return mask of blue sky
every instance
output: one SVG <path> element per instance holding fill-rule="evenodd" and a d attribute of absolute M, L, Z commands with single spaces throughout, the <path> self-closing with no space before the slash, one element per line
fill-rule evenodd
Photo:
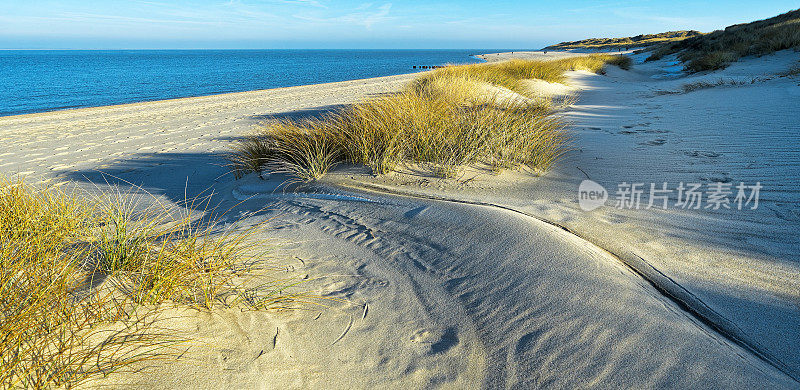
<path fill-rule="evenodd" d="M 440 0 L 417 1 L 255 0 L 145 0 L 123 1 L 97 0 L 0 0 L 0 49 L 77 48 L 538 48 L 554 42 L 600 36 L 625 36 L 679 29 L 713 30 L 732 24 L 770 17 L 797 7 L 797 1 L 566 1 L 462 1 Z"/>

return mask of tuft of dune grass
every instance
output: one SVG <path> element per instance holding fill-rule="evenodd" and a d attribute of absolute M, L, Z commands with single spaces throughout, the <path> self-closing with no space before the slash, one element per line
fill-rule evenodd
<path fill-rule="evenodd" d="M 626 69 L 630 67 L 630 58 L 613 55 L 590 55 L 549 61 L 533 61 L 515 60 L 501 63 L 449 66 L 424 74 L 399 93 L 370 100 L 314 118 L 298 120 L 280 119 L 263 125 L 235 146 L 230 158 L 236 177 L 266 169 L 289 172 L 299 181 L 310 181 L 320 178 L 334 165 L 342 162 L 367 165 L 375 174 L 384 174 L 404 163 L 414 163 L 427 167 L 436 176 L 453 177 L 466 165 L 485 165 L 496 171 L 526 166 L 539 171 L 547 170 L 568 148 L 568 137 L 563 119 L 552 109 L 550 101 L 531 95 L 522 81 L 529 79 L 540 79 L 551 82 L 564 82 L 564 71 L 581 70 L 602 73 L 607 63 Z"/>
<path fill-rule="evenodd" d="M 449 177 L 455 175 L 461 166 L 478 163 L 489 164 L 494 171 L 524 165 L 544 170 L 563 152 L 566 139 L 563 122 L 550 114 L 549 109 L 535 103 L 507 104 L 488 102 L 470 105 L 456 103 L 445 95 L 433 93 L 420 95 L 410 90 L 398 94 L 373 100 L 325 115 L 321 118 L 297 121 L 280 120 L 259 128 L 258 133 L 241 142 L 238 150 L 254 148 L 270 150 L 255 161 L 246 161 L 239 165 L 239 174 L 270 167 L 277 170 L 289 171 L 302 181 L 314 180 L 324 175 L 334 163 L 344 162 L 367 165 L 377 174 L 387 173 L 403 162 L 422 163 L 438 176 Z"/>
<path fill-rule="evenodd" d="M 143 360 L 174 358 L 182 338 L 158 327 L 156 319 L 160 304 L 177 304 L 210 310 L 215 304 L 241 304 L 255 309 L 284 307 L 300 298 L 284 292 L 288 282 L 273 278 L 272 284 L 250 287 L 242 280 L 266 268 L 258 266 L 260 255 L 248 232 L 220 231 L 210 222 L 203 223 L 190 214 L 176 216 L 158 208 L 141 208 L 126 194 L 94 199 L 53 188 L 37 188 L 16 180 L 0 178 L 0 388 L 41 388 L 72 387 L 91 377 L 103 376 Z"/>

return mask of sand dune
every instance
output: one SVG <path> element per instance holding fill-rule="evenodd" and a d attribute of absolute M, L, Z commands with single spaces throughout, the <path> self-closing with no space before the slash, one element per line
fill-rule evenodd
<path fill-rule="evenodd" d="M 573 85 L 581 90 L 581 100 L 567 112 L 577 136 L 576 147 L 554 171 L 541 178 L 528 179 L 521 175 L 499 178 L 479 172 L 467 172 L 461 179 L 470 183 L 462 185 L 404 175 L 374 179 L 368 177 L 340 178 L 358 187 L 369 181 L 386 190 L 499 205 L 560 225 L 610 251 L 638 269 L 651 274 L 730 334 L 797 378 L 800 367 L 798 338 L 787 336 L 799 332 L 800 270 L 797 209 L 798 141 L 797 109 L 791 98 L 800 91 L 797 79 L 776 76 L 797 62 L 800 55 L 791 51 L 742 61 L 721 72 L 684 77 L 675 73 L 671 60 L 636 65 L 630 73 L 610 67 L 606 77 L 575 71 L 570 78 Z M 762 183 L 765 187 L 758 210 L 687 210 L 675 209 L 626 210 L 613 207 L 613 197 L 619 183 L 667 183 L 692 182 L 708 183 L 714 181 Z M 588 178 L 603 184 L 610 193 L 609 205 L 588 213 L 580 209 L 577 200 L 578 183 Z M 722 86 L 678 94 L 661 93 L 680 89 L 683 84 L 737 79 L 745 84 Z"/>
<path fill-rule="evenodd" d="M 769 216 L 769 213 L 739 215 L 645 211 L 616 211 L 609 207 L 585 214 L 577 208 L 577 183 L 585 176 L 609 186 L 619 180 L 670 181 L 723 168 L 734 179 L 751 180 L 735 159 L 705 165 L 687 164 L 694 159 L 681 151 L 718 147 L 709 151 L 726 155 L 742 145 L 696 140 L 696 134 L 716 134 L 731 124 L 729 111 L 717 112 L 735 94 L 737 113 L 767 116 L 739 89 L 711 89 L 697 95 L 657 95 L 656 90 L 678 88 L 682 81 L 651 77 L 664 74 L 668 59 L 632 72 L 610 71 L 608 77 L 577 72 L 570 76 L 583 91 L 581 101 L 568 113 L 575 122 L 576 148 L 554 172 L 539 179 L 519 172 L 496 177 L 485 173 L 444 181 L 407 172 L 374 178 L 357 167 L 343 167 L 315 186 L 288 188 L 280 185 L 287 178 L 272 174 L 266 181 L 254 175 L 236 181 L 228 174 L 223 156 L 229 141 L 268 115 L 303 116 L 397 89 L 413 75 L 178 100 L 0 118 L 0 167 L 7 173 L 20 173 L 41 180 L 70 180 L 84 186 L 134 183 L 174 203 L 212 188 L 218 208 L 233 208 L 231 216 L 249 215 L 242 226 L 265 222 L 264 236 L 275 242 L 274 256 L 287 267 L 287 275 L 309 277 L 302 287 L 322 296 L 336 298 L 326 306 L 288 312 L 243 312 L 236 307 L 211 313 L 172 309 L 169 324 L 195 339 L 178 362 L 152 362 L 137 372 L 119 373 L 88 384 L 113 388 L 796 388 L 797 382 L 797 277 L 796 222 Z M 743 341 L 707 323 L 631 269 L 624 256 L 632 252 L 670 277 L 743 332 Z M 746 87 L 776 105 L 784 94 L 796 93 L 796 80 L 774 79 Z M 795 129 L 790 105 L 767 108 L 768 117 L 746 117 L 747 124 L 772 120 L 777 129 Z M 769 73 L 790 58 L 754 60 L 750 68 L 732 67 L 726 76 Z M 711 129 L 697 129 L 700 118 L 686 118 L 696 109 Z M 552 221 L 579 233 L 583 238 L 541 220 Z M 797 198 L 791 186 L 782 194 Z M 662 145 L 647 144 L 655 139 L 667 139 Z M 628 134 L 626 126 L 644 131 Z M 398 190 L 414 196 L 390 195 Z"/>

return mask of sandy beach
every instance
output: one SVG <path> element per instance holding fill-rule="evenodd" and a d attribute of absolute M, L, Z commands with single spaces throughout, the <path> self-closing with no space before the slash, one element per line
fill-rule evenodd
<path fill-rule="evenodd" d="M 605 75 L 569 71 L 569 91 L 580 93 L 577 102 L 564 110 L 574 137 L 572 150 L 545 176 L 520 171 L 497 175 L 469 171 L 455 179 L 435 179 L 410 169 L 376 177 L 360 167 L 341 166 L 314 185 L 284 186 L 287 176 L 251 174 L 236 180 L 224 159 L 232 142 L 248 133 L 257 122 L 276 117 L 301 118 L 398 90 L 416 74 L 259 91 L 16 116 L 0 117 L 0 169 L 35 182 L 70 182 L 86 188 L 113 186 L 152 194 L 172 204 L 210 192 L 214 206 L 227 211 L 243 228 L 263 224 L 258 234 L 273 243 L 272 254 L 291 277 L 305 278 L 302 289 L 332 299 L 324 305 L 283 312 L 243 311 L 235 307 L 207 312 L 174 308 L 165 313 L 167 325 L 192 336 L 192 342 L 178 361 L 157 361 L 84 384 L 88 388 L 568 388 L 797 388 L 800 377 L 800 292 L 796 201 L 798 194 L 798 78 L 776 76 L 800 58 L 798 52 L 786 51 L 759 58 L 746 58 L 723 71 L 686 77 L 676 73 L 674 57 L 644 64 L 638 56 L 631 71 L 610 67 Z M 577 185 L 589 177 L 613 193 L 620 182 L 763 181 L 765 196 L 758 210 L 624 210 L 609 205 L 587 213 L 578 207 Z M 720 78 L 747 82 L 678 94 L 683 84 Z M 555 58 L 575 53 L 513 53 L 479 56 L 487 60 Z"/>

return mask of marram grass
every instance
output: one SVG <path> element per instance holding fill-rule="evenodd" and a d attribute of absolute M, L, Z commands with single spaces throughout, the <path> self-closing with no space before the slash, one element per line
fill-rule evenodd
<path fill-rule="evenodd" d="M 800 50 L 800 8 L 774 17 L 749 23 L 733 25 L 721 30 L 688 38 L 677 42 L 667 43 L 655 47 L 651 56 L 647 60 L 657 60 L 667 55 L 675 54 L 685 65 L 685 70 L 691 72 L 697 72 L 723 69 L 742 57 L 749 56 L 760 56 L 788 49 Z"/>
<path fill-rule="evenodd" d="M 558 44 L 546 47 L 544 50 L 549 50 L 590 49 L 600 50 L 603 49 L 623 49 L 645 47 L 663 43 L 680 41 L 695 36 L 702 35 L 702 33 L 692 30 L 683 30 L 679 31 L 672 31 L 655 34 L 644 34 L 631 37 L 609 38 L 593 38 L 576 41 L 562 42 Z"/>
<path fill-rule="evenodd" d="M 41 388 L 72 387 L 89 378 L 105 375 L 140 361 L 175 357 L 183 338 L 159 327 L 155 318 L 165 303 L 208 309 L 218 304 L 241 304 L 254 309 L 285 307 L 303 298 L 284 291 L 291 281 L 272 278 L 267 285 L 248 287 L 242 280 L 267 267 L 258 266 L 261 255 L 249 232 L 220 231 L 210 222 L 203 223 L 189 213 L 178 217 L 157 208 L 137 208 L 130 195 L 116 195 L 94 199 L 64 192 L 56 188 L 37 188 L 16 180 L 0 178 L 0 388 Z"/>
<path fill-rule="evenodd" d="M 455 176 L 466 165 L 487 165 L 493 172 L 525 166 L 542 171 L 546 170 L 567 150 L 568 138 L 565 123 L 556 113 L 550 101 L 528 94 L 523 81 L 527 79 L 540 79 L 551 82 L 564 82 L 564 71 L 581 70 L 602 73 L 605 65 L 612 64 L 626 69 L 631 65 L 628 57 L 598 54 L 543 62 L 517 60 L 493 64 L 450 66 L 424 74 L 399 93 L 362 102 L 318 117 L 298 120 L 281 119 L 272 121 L 258 128 L 254 134 L 239 142 L 230 156 L 236 177 L 266 169 L 291 173 L 299 181 L 317 180 L 337 163 L 344 162 L 367 165 L 375 174 L 384 174 L 404 163 L 413 163 L 428 167 L 433 174 L 443 177 Z"/>
<path fill-rule="evenodd" d="M 566 81 L 565 71 L 583 70 L 595 73 L 603 73 L 606 65 L 611 64 L 627 70 L 631 65 L 630 57 L 606 54 L 592 54 L 590 55 L 569 57 L 560 59 L 545 61 L 535 61 L 516 59 L 495 63 L 486 63 L 456 66 L 450 66 L 438 69 L 416 80 L 413 88 L 419 88 L 432 78 L 455 79 L 462 77 L 468 77 L 485 82 L 492 85 L 503 87 L 526 96 L 527 92 L 522 81 L 528 79 L 537 79 L 555 83 L 562 83 Z"/>

